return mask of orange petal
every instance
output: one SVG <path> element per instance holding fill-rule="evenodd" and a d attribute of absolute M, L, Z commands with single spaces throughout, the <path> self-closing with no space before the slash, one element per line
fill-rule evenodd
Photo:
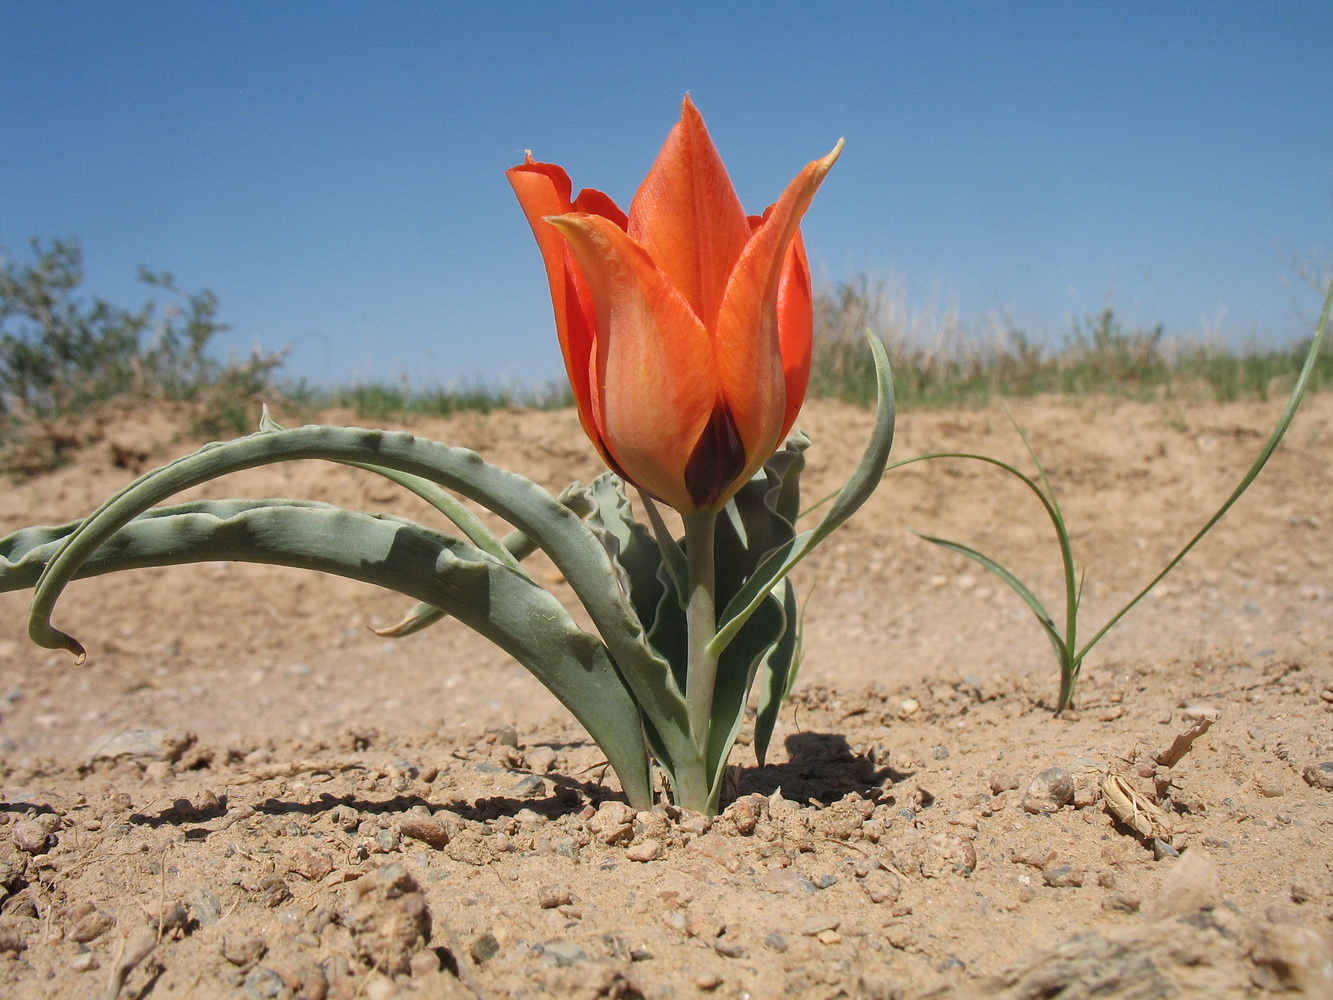
<path fill-rule="evenodd" d="M 685 470 L 719 399 L 710 337 L 683 296 L 639 244 L 605 217 L 575 214 L 548 219 L 565 235 L 593 295 L 598 333 L 593 406 L 595 420 L 616 463 L 628 479 L 677 509 L 688 512 L 697 508 L 685 482 Z"/>
<path fill-rule="evenodd" d="M 714 347 L 723 397 L 732 414 L 750 459 L 746 475 L 753 474 L 777 447 L 787 415 L 787 375 L 779 330 L 778 307 L 779 292 L 790 249 L 802 217 L 819 186 L 840 153 L 843 145 L 841 140 L 830 154 L 807 165 L 789 185 L 745 248 L 730 278 L 714 332 Z M 789 335 L 798 340 L 802 333 L 794 328 Z"/>
<path fill-rule="evenodd" d="M 591 294 L 563 235 L 545 220 L 546 216 L 566 214 L 573 209 L 570 198 L 572 187 L 567 173 L 558 165 L 534 162 L 529 154 L 526 162 L 506 172 L 534 234 L 544 261 L 551 293 L 559 342 L 581 422 L 589 437 L 606 458 L 606 451 L 599 432 L 592 420 L 591 358 L 595 339 L 594 314 Z M 580 208 L 606 215 L 624 226 L 625 216 L 610 198 L 598 191 L 584 190 L 576 201 Z"/>
<path fill-rule="evenodd" d="M 720 308 L 731 271 L 750 237 L 750 226 L 722 161 L 696 108 L 686 95 L 679 123 L 672 129 L 655 162 L 632 201 L 628 231 L 681 292 L 703 324 L 711 329 Z"/>
<path fill-rule="evenodd" d="M 786 398 L 783 425 L 777 441 L 783 441 L 794 424 L 805 397 L 808 386 L 812 355 L 813 311 L 811 280 L 808 261 L 799 229 L 788 250 L 779 287 L 777 309 L 778 332 L 783 365 Z"/>

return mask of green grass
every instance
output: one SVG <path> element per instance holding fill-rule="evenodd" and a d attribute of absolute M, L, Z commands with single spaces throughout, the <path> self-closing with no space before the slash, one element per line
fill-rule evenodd
<path fill-rule="evenodd" d="M 488 412 L 513 406 L 548 410 L 573 406 L 573 393 L 566 384 L 549 384 L 541 389 L 476 385 L 455 388 L 433 387 L 418 389 L 405 385 L 362 383 L 330 388 L 311 386 L 305 383 L 284 386 L 284 395 L 296 405 L 312 410 L 335 408 L 350 408 L 358 417 L 370 420 L 394 420 L 409 415 L 445 417 L 460 412 Z"/>
<path fill-rule="evenodd" d="M 1111 307 L 1076 324 L 1057 348 L 1036 344 L 1021 330 L 1010 328 L 983 338 L 968 334 L 949 314 L 906 317 L 906 309 L 864 278 L 815 292 L 815 340 L 810 389 L 811 397 L 832 397 L 864 405 L 873 405 L 873 367 L 862 337 L 868 329 L 886 342 L 894 369 L 895 389 L 900 409 L 983 405 L 995 399 L 1047 394 L 1114 395 L 1138 399 L 1210 398 L 1222 401 L 1281 397 L 1291 390 L 1311 340 L 1287 348 L 1239 351 L 1202 343 L 1167 339 L 1162 328 L 1124 331 Z M 1311 376 L 1310 389 L 1315 392 L 1333 383 L 1333 348 L 1323 347 Z"/>
<path fill-rule="evenodd" d="M 905 307 L 864 278 L 815 291 L 815 337 L 809 397 L 839 399 L 866 406 L 874 406 L 874 368 L 863 334 L 869 329 L 888 346 L 899 409 L 981 406 L 995 400 L 1047 394 L 1112 395 L 1141 400 L 1212 399 L 1221 401 L 1280 398 L 1291 390 L 1310 341 L 1280 349 L 1243 351 L 1168 338 L 1162 328 L 1124 331 L 1111 308 L 1077 323 L 1056 348 L 1037 344 L 1020 330 L 1010 328 L 981 338 L 968 332 L 950 314 L 927 311 L 908 317 Z M 283 389 L 289 400 L 312 410 L 347 407 L 363 420 L 392 421 L 412 415 L 445 416 L 460 412 L 487 412 L 511 406 L 555 409 L 574 405 L 568 385 L 552 383 L 541 389 L 474 385 L 457 388 L 415 388 L 402 384 L 365 383 L 329 388 L 290 384 Z M 1310 377 L 1310 392 L 1333 385 L 1333 350 L 1325 346 Z"/>
<path fill-rule="evenodd" d="M 461 412 L 486 412 L 511 406 L 551 409 L 573 405 L 568 385 L 427 387 L 366 383 L 334 387 L 275 381 L 283 354 L 266 354 L 221 364 L 206 352 L 212 338 L 227 328 L 217 320 L 218 301 L 207 291 L 186 295 L 168 276 L 141 271 L 141 279 L 168 302 L 149 301 L 132 310 L 82 295 L 82 250 L 76 240 L 31 241 L 29 259 L 17 259 L 0 247 L 0 451 L 19 445 L 36 447 L 36 465 L 58 464 L 67 434 L 61 425 L 91 409 L 128 398 L 190 403 L 196 432 L 228 437 L 252 428 L 261 399 L 280 399 L 306 411 L 346 407 L 364 421 L 392 422 L 413 415 L 446 416 Z M 1075 324 L 1059 346 L 1042 345 L 1012 326 L 978 336 L 945 309 L 908 309 L 905 296 L 889 294 L 884 283 L 863 278 L 815 289 L 815 342 L 809 395 L 874 405 L 875 375 L 863 334 L 868 330 L 885 342 L 892 364 L 900 408 L 981 406 L 995 399 L 1045 394 L 1111 394 L 1143 399 L 1215 398 L 1219 400 L 1282 397 L 1293 384 L 1307 344 L 1264 351 L 1238 351 L 1165 337 L 1163 329 L 1124 330 L 1110 307 Z M 1333 381 L 1333 351 L 1324 350 L 1312 374 L 1309 389 L 1316 391 Z"/>

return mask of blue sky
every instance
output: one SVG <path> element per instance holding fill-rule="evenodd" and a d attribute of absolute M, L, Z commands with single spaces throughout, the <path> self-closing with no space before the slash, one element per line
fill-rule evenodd
<path fill-rule="evenodd" d="M 540 259 L 502 172 L 530 149 L 627 205 L 690 91 L 707 122 L 747 209 L 760 212 L 802 165 L 846 136 L 847 146 L 803 227 L 818 281 L 895 275 L 913 308 L 956 308 L 972 328 L 1002 315 L 1040 336 L 1059 337 L 1069 320 L 1113 303 L 1125 321 L 1244 342 L 1305 337 L 1318 299 L 1292 276 L 1292 256 L 1333 257 L 1333 3 L 684 3 L 98 2 L 0 0 L 0 245 L 23 256 L 29 237 L 78 236 L 85 248 L 89 291 L 132 306 L 149 296 L 133 279 L 137 265 L 172 271 L 186 289 L 213 289 L 231 330 L 219 344 L 222 353 L 291 347 L 286 373 L 322 383 L 409 378 L 414 385 L 548 381 L 562 374 Z"/>

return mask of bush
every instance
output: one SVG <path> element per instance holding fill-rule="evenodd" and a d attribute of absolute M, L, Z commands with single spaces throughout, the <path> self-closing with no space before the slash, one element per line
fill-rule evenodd
<path fill-rule="evenodd" d="M 77 292 L 84 278 L 82 249 L 76 240 L 53 240 L 47 245 L 31 240 L 32 263 L 19 262 L 0 252 L 0 441 L 8 448 L 40 442 L 54 463 L 71 443 L 59 426 L 113 399 L 190 402 L 197 431 L 212 434 L 249 429 L 254 422 L 249 412 L 257 396 L 269 387 L 272 373 L 281 364 L 282 356 L 257 352 L 243 362 L 223 364 L 206 355 L 211 339 L 227 327 L 216 320 L 217 298 L 207 290 L 189 295 L 177 287 L 171 274 L 138 270 L 141 282 L 169 294 L 174 301 L 161 307 L 151 299 L 136 310 L 126 310 L 99 298 L 86 299 Z"/>

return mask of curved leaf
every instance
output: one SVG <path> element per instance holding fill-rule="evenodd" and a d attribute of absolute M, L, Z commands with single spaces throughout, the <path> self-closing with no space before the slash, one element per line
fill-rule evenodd
<path fill-rule="evenodd" d="M 652 802 L 649 768 L 637 706 L 601 641 L 580 629 L 553 595 L 474 546 L 401 518 L 355 512 L 322 504 L 292 502 L 228 501 L 183 504 L 131 520 L 97 548 L 75 548 L 87 558 L 64 558 L 64 575 L 87 576 L 127 568 L 217 560 L 272 563 L 336 574 L 402 592 L 451 615 L 495 643 L 530 670 L 582 723 L 613 764 L 631 802 L 642 809 Z M 7 589 L 24 585 L 45 565 L 69 552 L 70 525 L 44 531 L 33 529 L 6 540 L 0 583 Z"/>
<path fill-rule="evenodd" d="M 801 640 L 802 614 L 797 608 L 794 588 L 785 580 L 783 608 L 788 623 L 781 645 L 775 647 L 761 664 L 758 701 L 756 712 L 754 744 L 756 758 L 760 766 L 764 765 L 768 748 L 782 705 L 790 693 L 802 656 Z"/>
<path fill-rule="evenodd" d="M 552 558 L 596 624 L 615 663 L 644 713 L 651 716 L 665 746 L 667 767 L 692 756 L 686 707 L 670 676 L 669 666 L 649 647 L 642 623 L 616 581 L 614 568 L 607 553 L 580 517 L 535 483 L 483 461 L 475 452 L 416 438 L 411 433 L 313 426 L 262 433 L 224 443 L 214 444 L 145 475 L 115 495 L 80 525 L 40 575 L 29 618 L 29 634 L 38 645 L 81 653 L 81 645 L 51 624 L 50 617 L 61 590 L 91 552 L 139 513 L 175 493 L 230 472 L 294 459 L 319 459 L 345 463 L 365 463 L 414 475 L 481 503 L 535 541 Z"/>
<path fill-rule="evenodd" d="M 345 462 L 348 466 L 377 474 L 407 489 L 434 507 L 457 526 L 476 546 L 517 571 L 521 571 L 518 559 L 513 557 L 507 547 L 488 529 L 484 523 L 449 493 L 428 480 L 371 463 L 361 462 Z M 280 432 L 287 428 L 274 420 L 265 405 L 260 424 L 260 433 Z M 423 620 L 429 616 L 421 614 Z"/>

